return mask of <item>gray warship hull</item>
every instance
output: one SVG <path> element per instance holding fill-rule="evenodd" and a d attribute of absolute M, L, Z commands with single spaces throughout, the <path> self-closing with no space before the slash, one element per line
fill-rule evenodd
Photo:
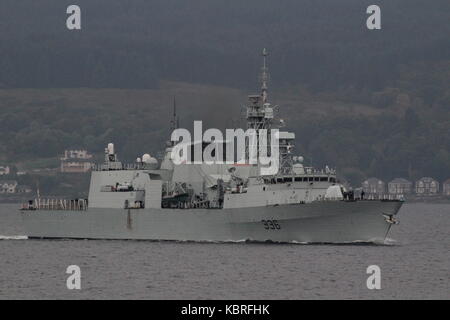
<path fill-rule="evenodd" d="M 324 201 L 311 203 L 227 209 L 144 209 L 92 208 L 82 211 L 52 210 L 25 210 L 21 212 L 28 238 L 115 239 L 157 240 L 230 242 L 249 241 L 262 242 L 266 241 L 296 243 L 329 243 L 374 242 L 384 241 L 392 224 L 385 216 L 395 216 L 402 205 L 402 201 Z"/>
<path fill-rule="evenodd" d="M 327 166 L 320 170 L 303 165 L 303 156 L 293 156 L 295 133 L 287 131 L 279 131 L 282 121 L 276 121 L 274 113 L 278 108 L 268 102 L 268 71 L 266 63 L 267 51 L 263 50 L 264 60 L 261 77 L 261 94 L 250 95 L 246 109 L 247 131 L 238 130 L 226 135 L 226 139 L 214 129 L 207 136 L 197 136 L 202 130 L 201 122 L 194 121 L 194 142 L 186 129 L 179 129 L 174 105 L 173 130 L 161 163 L 147 154 L 137 158 L 135 163 L 126 165 L 119 160 L 112 142 L 105 149 L 105 163 L 93 167 L 88 199 L 65 200 L 36 198 L 22 207 L 21 212 L 29 238 L 121 239 L 230 242 L 249 241 L 320 243 L 376 242 L 384 240 L 395 221 L 394 217 L 402 205 L 402 201 L 364 200 L 364 193 L 357 198 L 352 190 L 347 191 L 337 180 L 336 171 Z"/>

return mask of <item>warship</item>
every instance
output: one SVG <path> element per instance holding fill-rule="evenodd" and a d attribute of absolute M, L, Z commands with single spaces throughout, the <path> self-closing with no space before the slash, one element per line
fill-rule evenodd
<path fill-rule="evenodd" d="M 170 140 L 160 161 L 146 153 L 129 165 L 120 161 L 112 143 L 105 148 L 105 162 L 92 167 L 88 199 L 43 199 L 39 197 L 22 205 L 20 211 L 28 238 L 120 239 L 187 241 L 236 242 L 246 241 L 284 243 L 326 243 L 381 242 L 385 240 L 392 226 L 397 223 L 396 216 L 403 203 L 402 199 L 356 197 L 352 192 L 348 192 L 336 177 L 336 170 L 328 167 L 318 169 L 304 165 L 302 156 L 293 156 L 295 133 L 284 130 L 276 118 L 278 107 L 271 104 L 268 98 L 268 69 L 266 63 L 267 51 L 263 50 L 263 68 L 260 75 L 261 90 L 259 94 L 248 96 L 248 102 L 244 109 L 247 129 L 272 131 L 278 126 L 279 152 L 279 164 L 276 172 L 262 174 L 260 164 L 241 163 L 175 163 L 172 152 L 177 145 L 176 141 Z M 177 130 L 178 122 L 175 111 L 171 127 Z M 208 142 L 196 141 L 203 149 Z"/>

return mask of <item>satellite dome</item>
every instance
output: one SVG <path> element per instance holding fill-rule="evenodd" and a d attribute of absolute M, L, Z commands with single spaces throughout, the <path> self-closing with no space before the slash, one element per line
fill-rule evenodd
<path fill-rule="evenodd" d="M 144 154 L 142 157 L 142 162 L 148 164 L 153 164 L 157 163 L 157 162 L 156 158 L 155 158 L 151 156 L 149 155 L 151 154 Z"/>
<path fill-rule="evenodd" d="M 146 162 L 152 157 L 148 154 L 144 154 L 142 157 L 142 161 L 145 162 Z"/>

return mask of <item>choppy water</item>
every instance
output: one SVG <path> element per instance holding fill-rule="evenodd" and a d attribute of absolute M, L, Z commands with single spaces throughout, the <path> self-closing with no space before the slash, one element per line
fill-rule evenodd
<path fill-rule="evenodd" d="M 15 205 L 0 205 L 0 299 L 7 299 L 107 299 L 336 299 L 362 298 L 367 299 L 432 299 L 450 299 L 450 237 L 450 204 L 405 204 L 401 210 L 399 217 L 401 224 L 393 227 L 390 245 L 348 245 L 230 244 L 158 242 L 138 241 L 58 240 L 28 240 L 22 236 L 21 220 Z M 67 290 L 65 269 L 70 265 L 78 265 L 81 269 L 81 290 Z M 374 264 L 381 268 L 381 290 L 368 290 L 366 268 Z"/>

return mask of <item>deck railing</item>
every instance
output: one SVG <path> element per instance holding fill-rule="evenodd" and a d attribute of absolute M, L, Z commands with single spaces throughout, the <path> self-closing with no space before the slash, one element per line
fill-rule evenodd
<path fill-rule="evenodd" d="M 88 199 L 74 199 L 70 200 L 66 199 L 43 199 L 39 198 L 37 199 L 28 201 L 28 203 L 23 203 L 21 206 L 21 210 L 56 210 L 79 211 L 83 211 L 87 210 L 88 206 Z"/>

